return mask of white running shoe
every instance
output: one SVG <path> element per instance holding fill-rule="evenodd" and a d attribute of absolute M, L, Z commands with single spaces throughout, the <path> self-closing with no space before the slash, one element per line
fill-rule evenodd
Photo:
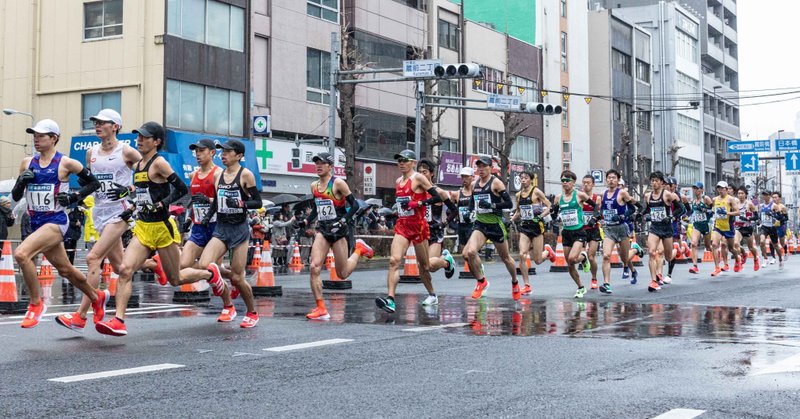
<path fill-rule="evenodd" d="M 775 258 L 770 258 L 769 263 L 770 265 L 774 265 L 776 261 Z"/>
<path fill-rule="evenodd" d="M 434 295 L 428 295 L 422 303 L 421 302 L 422 306 L 427 306 L 438 305 L 438 296 Z"/>
<path fill-rule="evenodd" d="M 664 277 L 663 275 L 662 282 L 665 284 L 670 284 L 672 283 L 672 279 L 670 275 L 665 275 Z"/>

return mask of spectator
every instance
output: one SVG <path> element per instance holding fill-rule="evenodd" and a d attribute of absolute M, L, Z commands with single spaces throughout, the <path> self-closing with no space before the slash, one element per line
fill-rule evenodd
<path fill-rule="evenodd" d="M 261 208 L 256 211 L 250 213 L 250 217 L 249 224 L 251 228 L 251 246 L 248 251 L 248 264 L 252 260 L 255 250 L 255 246 L 262 246 L 266 235 L 266 229 L 265 222 L 262 217 L 265 213 L 265 208 Z"/>
<path fill-rule="evenodd" d="M 2 196 L 4 197 L 0 197 L 0 241 L 5 241 L 8 236 L 8 227 L 13 226 L 15 218 L 11 209 L 11 200 L 6 196 Z"/>
<path fill-rule="evenodd" d="M 376 225 L 377 226 L 375 231 L 379 233 L 385 233 L 389 231 L 389 228 L 387 224 L 385 216 L 381 216 L 378 221 Z"/>
<path fill-rule="evenodd" d="M 72 208 L 68 215 L 69 221 L 67 232 L 65 236 L 64 245 L 71 264 L 74 264 L 74 260 L 76 251 L 77 243 L 81 236 L 83 217 L 83 212 L 77 208 Z"/>
<path fill-rule="evenodd" d="M 20 218 L 21 240 L 24 241 L 32 232 L 32 228 L 30 222 L 30 216 L 27 210 L 28 209 L 24 209 Z"/>
<path fill-rule="evenodd" d="M 99 238 L 99 234 L 94 226 L 92 214 L 92 209 L 94 205 L 94 198 L 90 195 L 83 200 L 83 205 L 78 207 L 82 210 L 85 218 L 84 231 L 84 240 L 86 249 L 91 249 L 94 244 Z"/>
<path fill-rule="evenodd" d="M 279 266 L 286 266 L 287 247 L 289 243 L 289 234 L 291 225 L 294 221 L 294 217 L 287 219 L 285 215 L 281 212 L 276 214 L 276 218 L 271 226 L 271 235 L 273 240 L 274 246 L 273 254 L 275 255 L 275 264 Z"/>
<path fill-rule="evenodd" d="M 283 216 L 285 221 L 289 219 L 293 216 L 290 208 L 290 204 L 288 203 L 284 203 L 281 208 L 280 214 L 281 213 Z"/>

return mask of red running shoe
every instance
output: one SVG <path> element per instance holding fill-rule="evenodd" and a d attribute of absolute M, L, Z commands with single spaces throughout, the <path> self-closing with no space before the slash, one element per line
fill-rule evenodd
<path fill-rule="evenodd" d="M 152 258 L 156 263 L 156 267 L 152 270 L 156 275 L 157 280 L 160 285 L 166 286 L 168 281 L 167 276 L 163 269 L 159 254 L 157 254 Z"/>
<path fill-rule="evenodd" d="M 102 322 L 96 323 L 95 327 L 98 332 L 106 335 L 119 337 L 127 335 L 127 330 L 125 324 L 116 317 L 107 322 Z"/>

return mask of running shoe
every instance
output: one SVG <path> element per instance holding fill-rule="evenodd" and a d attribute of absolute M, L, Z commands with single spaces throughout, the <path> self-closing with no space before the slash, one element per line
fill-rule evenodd
<path fill-rule="evenodd" d="M 741 260 L 742 265 L 744 265 L 748 259 L 747 254 L 746 252 L 742 251 L 741 256 Z"/>
<path fill-rule="evenodd" d="M 525 284 L 527 285 L 524 285 L 521 291 L 521 294 L 524 295 L 530 295 L 532 292 L 531 286 L 529 284 Z"/>
<path fill-rule="evenodd" d="M 39 322 L 42 317 L 47 311 L 47 306 L 42 299 L 38 305 L 29 304 L 25 315 L 21 324 L 21 328 L 32 328 L 36 326 Z"/>
<path fill-rule="evenodd" d="M 218 322 L 230 322 L 234 320 L 237 316 L 237 312 L 234 305 L 229 307 L 223 307 L 222 311 L 217 319 Z"/>
<path fill-rule="evenodd" d="M 656 281 L 659 286 L 662 285 L 664 285 L 663 278 L 662 274 L 657 274 L 657 278 Z"/>
<path fill-rule="evenodd" d="M 245 316 L 243 320 L 240 324 L 240 328 L 251 328 L 255 327 L 259 320 L 259 316 L 257 312 L 248 312 Z"/>
<path fill-rule="evenodd" d="M 307 319 L 312 320 L 329 320 L 330 316 L 326 308 L 322 307 L 315 307 L 311 312 L 306 315 Z"/>
<path fill-rule="evenodd" d="M 110 290 L 102 290 L 104 291 L 97 290 L 97 297 L 96 301 L 92 303 L 93 315 L 93 322 L 96 324 L 103 321 L 105 313 L 105 307 L 107 303 L 110 298 Z"/>
<path fill-rule="evenodd" d="M 622 279 L 628 279 L 630 276 L 630 271 L 629 267 L 625 266 L 624 266 L 623 270 Z"/>
<path fill-rule="evenodd" d="M 544 247 L 545 251 L 549 252 L 548 253 L 548 257 L 547 257 L 550 261 L 551 263 L 555 263 L 557 257 L 556 253 L 553 249 L 549 244 L 545 244 Z"/>
<path fill-rule="evenodd" d="M 438 300 L 438 296 L 436 295 L 431 295 L 429 294 L 423 301 L 421 304 L 423 306 L 429 306 L 438 305 L 439 301 Z"/>
<path fill-rule="evenodd" d="M 716 266 L 714 270 L 711 274 L 712 277 L 715 277 L 719 275 L 722 271 L 722 269 L 718 266 Z"/>
<path fill-rule="evenodd" d="M 514 284 L 512 284 L 512 298 L 514 301 L 518 301 L 521 297 L 521 291 L 520 287 L 518 283 Z"/>
<path fill-rule="evenodd" d="M 699 272 L 699 269 L 697 265 L 693 265 L 689 270 L 689 273 L 696 274 L 700 273 Z"/>
<path fill-rule="evenodd" d="M 742 269 L 742 264 L 737 260 L 734 265 L 734 272 L 740 272 Z"/>
<path fill-rule="evenodd" d="M 220 271 L 218 266 L 215 262 L 208 265 L 208 270 L 211 274 L 211 278 L 208 279 L 208 283 L 211 285 L 213 294 L 216 296 L 222 295 L 226 286 L 225 282 L 222 279 Z"/>
<path fill-rule="evenodd" d="M 641 258 L 644 257 L 644 251 L 639 244 L 634 242 L 632 245 L 632 248 L 637 251 L 637 256 Z"/>
<path fill-rule="evenodd" d="M 230 296 L 230 297 L 232 300 L 238 298 L 240 294 L 238 287 L 232 284 L 231 283 Z"/>
<path fill-rule="evenodd" d="M 591 281 L 590 289 L 598 289 L 598 282 L 596 278 L 593 278 Z"/>
<path fill-rule="evenodd" d="M 755 257 L 754 260 L 754 271 L 758 271 L 760 268 L 760 261 L 758 257 Z"/>
<path fill-rule="evenodd" d="M 355 251 L 359 253 L 362 256 L 368 259 L 372 259 L 374 255 L 374 249 L 368 245 L 365 241 L 361 239 L 357 239 L 355 245 Z"/>
<path fill-rule="evenodd" d="M 389 313 L 394 313 L 396 308 L 394 299 L 389 297 L 385 298 L 378 297 L 375 300 L 377 307 Z"/>
<path fill-rule="evenodd" d="M 447 279 L 452 278 L 455 272 L 455 262 L 453 258 L 448 249 L 444 249 L 442 253 L 442 257 L 448 264 L 445 270 L 445 275 Z"/>
<path fill-rule="evenodd" d="M 599 291 L 606 294 L 612 294 L 612 288 L 610 283 L 604 283 L 599 287 Z"/>
<path fill-rule="evenodd" d="M 784 261 L 782 258 L 779 262 L 779 270 L 782 270 L 784 267 Z"/>
<path fill-rule="evenodd" d="M 152 259 L 156 264 L 155 268 L 153 268 L 153 271 L 156 275 L 157 282 L 162 286 L 166 286 L 168 281 L 167 276 L 163 269 L 159 254 L 156 254 Z"/>
<path fill-rule="evenodd" d="M 127 335 L 127 330 L 125 324 L 116 317 L 113 317 L 110 321 L 104 322 L 100 322 L 95 324 L 95 328 L 99 333 L 111 336 L 115 336 L 119 337 Z"/>
<path fill-rule="evenodd" d="M 78 332 L 83 332 L 87 321 L 87 319 L 81 317 L 79 313 L 75 312 L 76 313 L 60 315 L 56 317 L 55 320 L 56 323 L 63 326 L 68 329 Z"/>
<path fill-rule="evenodd" d="M 476 285 L 471 295 L 472 299 L 479 299 L 483 296 L 484 292 L 488 289 L 490 284 L 489 283 L 488 279 L 484 278 L 483 282 L 476 281 Z"/>
<path fill-rule="evenodd" d="M 672 283 L 672 279 L 670 275 L 665 275 L 667 276 L 663 276 L 662 280 L 663 284 L 670 284 Z"/>
<path fill-rule="evenodd" d="M 772 257 L 769 260 L 769 264 L 772 265 L 774 265 L 776 260 L 774 259 L 776 258 Z"/>
<path fill-rule="evenodd" d="M 587 291 L 585 287 L 584 286 L 580 286 L 582 287 L 578 288 L 574 296 L 574 298 L 578 299 L 583 298 Z"/>
<path fill-rule="evenodd" d="M 726 263 L 722 266 L 721 270 L 725 272 L 727 272 L 730 268 L 728 263 Z"/>
<path fill-rule="evenodd" d="M 587 252 L 583 251 L 579 254 L 581 255 L 579 256 L 583 258 L 583 262 L 579 262 L 577 266 L 578 270 L 583 270 L 584 273 L 589 273 L 590 271 L 590 264 Z"/>
<path fill-rule="evenodd" d="M 661 291 L 661 286 L 656 282 L 655 281 L 651 281 L 648 287 L 648 291 L 651 292 Z"/>
<path fill-rule="evenodd" d="M 631 273 L 631 277 L 630 284 L 635 285 L 638 281 L 638 271 L 634 270 Z"/>

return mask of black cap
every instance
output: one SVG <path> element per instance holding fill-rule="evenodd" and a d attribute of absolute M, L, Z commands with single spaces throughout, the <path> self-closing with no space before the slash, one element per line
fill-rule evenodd
<path fill-rule="evenodd" d="M 189 145 L 189 150 L 194 150 L 199 148 L 210 149 L 215 149 L 215 144 L 213 140 L 205 138 L 203 138 L 196 142 L 196 143 Z"/>
<path fill-rule="evenodd" d="M 333 165 L 334 163 L 334 159 L 332 155 L 330 153 L 326 152 L 320 152 L 315 155 L 312 159 L 313 162 L 316 163 L 320 161 L 324 162 L 328 164 Z"/>
<path fill-rule="evenodd" d="M 165 132 L 163 126 L 156 122 L 151 121 L 145 123 L 139 128 L 132 131 L 134 134 L 138 134 L 144 137 L 158 138 L 163 141 L 165 136 Z"/>
<path fill-rule="evenodd" d="M 216 148 L 227 150 L 234 150 L 238 154 L 245 154 L 245 148 L 244 144 L 240 141 L 235 139 L 229 139 L 223 144 L 216 144 Z"/>
<path fill-rule="evenodd" d="M 414 160 L 416 161 L 417 159 L 415 152 L 411 150 L 407 149 L 406 149 L 394 155 L 394 159 L 397 160 L 403 159 Z"/>
<path fill-rule="evenodd" d="M 476 161 L 476 163 L 480 163 L 487 166 L 491 166 L 492 164 L 492 159 L 490 156 L 486 155 L 481 155 Z"/>

